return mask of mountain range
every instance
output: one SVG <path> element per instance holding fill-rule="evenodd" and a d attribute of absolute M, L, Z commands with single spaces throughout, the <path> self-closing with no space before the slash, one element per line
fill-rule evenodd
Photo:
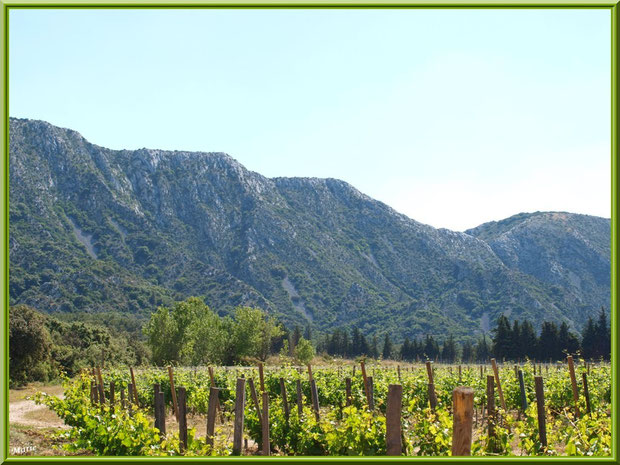
<path fill-rule="evenodd" d="M 340 327 L 357 327 L 371 336 L 389 332 L 395 341 L 430 334 L 467 339 L 489 330 L 501 313 L 518 319 L 565 321 L 575 330 L 580 330 L 587 318 L 610 306 L 610 219 L 564 212 L 523 213 L 462 232 L 435 228 L 415 221 L 337 179 L 299 178 L 268 178 L 248 170 L 227 154 L 144 149 L 115 151 L 88 142 L 79 133 L 41 121 L 11 118 L 9 130 L 9 212 L 10 302 L 28 304 L 40 310 L 76 318 L 100 317 L 111 323 L 141 321 L 159 306 L 191 296 L 203 296 L 210 307 L 224 314 L 239 305 L 259 306 L 277 317 L 288 326 L 310 326 L 318 333 Z"/>

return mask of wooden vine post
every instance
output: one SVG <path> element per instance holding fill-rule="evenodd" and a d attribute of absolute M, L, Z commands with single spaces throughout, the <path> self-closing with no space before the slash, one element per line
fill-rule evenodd
<path fill-rule="evenodd" d="M 132 367 L 130 367 L 130 371 L 132 386 L 133 390 L 132 388 L 134 399 L 134 403 L 138 406 L 139 406 L 138 395 L 137 387 L 134 374 L 134 371 Z"/>
<path fill-rule="evenodd" d="M 402 439 L 401 422 L 402 400 L 402 385 L 398 384 L 391 384 L 388 388 L 388 393 L 386 411 L 386 436 L 387 456 L 400 456 L 402 453 Z"/>
<path fill-rule="evenodd" d="M 216 409 L 220 414 L 220 422 L 224 424 L 224 419 L 223 412 L 221 408 L 219 400 L 219 395 L 216 399 L 216 403 L 215 407 Z M 210 383 L 211 387 L 216 387 L 215 379 L 214 374 L 213 367 L 209 366 L 208 371 L 210 379 Z"/>
<path fill-rule="evenodd" d="M 245 400 L 245 378 L 237 378 L 236 390 L 235 405 L 234 431 L 233 434 L 233 455 L 241 455 L 244 422 Z"/>
<path fill-rule="evenodd" d="M 575 413 L 576 417 L 580 416 L 579 408 L 578 403 L 579 405 L 579 397 L 576 379 L 574 364 L 573 357 L 570 355 L 568 355 L 567 358 L 568 363 L 572 389 L 573 398 L 575 403 Z"/>
<path fill-rule="evenodd" d="M 188 446 L 187 423 L 186 393 L 186 388 L 181 385 L 178 389 L 178 415 L 179 435 L 179 439 L 181 452 L 186 451 Z"/>
<path fill-rule="evenodd" d="M 535 376 L 535 387 L 537 403 L 538 423 L 539 429 L 539 433 L 540 441 L 543 447 L 547 447 L 546 422 L 545 406 L 544 393 L 543 380 L 541 376 Z"/>
<path fill-rule="evenodd" d="M 584 389 L 584 394 L 586 402 L 586 410 L 589 415 L 591 412 L 591 408 L 589 391 L 588 386 L 587 375 L 584 371 L 582 374 L 583 387 Z"/>
<path fill-rule="evenodd" d="M 177 400 L 177 396 L 174 383 L 174 379 L 173 370 L 172 366 L 168 366 L 168 372 L 170 385 L 171 389 L 171 393 L 173 404 L 174 414 L 175 412 L 175 417 L 179 422 L 179 410 Z"/>
<path fill-rule="evenodd" d="M 99 383 L 98 390 L 99 388 L 99 400 L 101 404 L 105 404 L 105 400 L 104 385 L 100 368 L 98 366 L 97 368 L 97 376 Z"/>
<path fill-rule="evenodd" d="M 297 403 L 298 413 L 300 418 L 303 412 L 303 397 L 302 393 L 301 380 L 297 378 L 296 383 L 296 388 L 297 400 L 296 398 Z"/>
<path fill-rule="evenodd" d="M 281 395 L 282 396 L 283 408 L 284 413 L 286 422 L 290 421 L 289 420 L 289 409 L 287 395 L 286 387 L 285 382 L 283 377 L 280 377 L 279 379 Z"/>
<path fill-rule="evenodd" d="M 492 368 L 494 373 L 495 379 L 495 381 L 497 385 L 497 389 L 502 409 L 506 412 L 507 411 L 500 380 L 499 375 L 498 369 L 495 358 L 491 359 Z"/>
<path fill-rule="evenodd" d="M 487 398 L 487 408 L 488 430 L 488 435 L 489 439 L 496 437 L 495 431 L 495 427 L 496 417 L 495 410 L 494 375 L 487 375 L 487 388 L 486 392 Z"/>
<path fill-rule="evenodd" d="M 435 411 L 437 404 L 437 399 L 435 390 L 434 385 L 434 379 L 432 366 L 430 361 L 427 361 L 426 364 L 427 375 L 429 380 L 428 387 L 428 393 L 429 403 L 432 411 Z"/>
<path fill-rule="evenodd" d="M 524 413 L 526 411 L 528 406 L 524 382 L 523 373 L 519 368 L 518 373 L 518 377 L 520 389 L 521 405 L 521 407 Z"/>
<path fill-rule="evenodd" d="M 208 404 L 207 418 L 206 437 L 206 443 L 212 446 L 214 442 L 214 436 L 215 424 L 217 405 L 218 405 L 219 389 L 215 387 L 210 387 L 210 392 Z"/>
<path fill-rule="evenodd" d="M 352 400 L 351 387 L 352 382 L 351 378 L 347 377 L 348 378 L 345 378 L 346 401 L 346 406 L 350 406 L 352 404 Z"/>
<path fill-rule="evenodd" d="M 269 426 L 269 398 L 267 392 L 263 392 L 262 395 L 263 407 L 263 411 L 262 415 L 264 419 L 262 423 L 262 448 L 263 456 L 270 456 L 270 449 Z"/>
<path fill-rule="evenodd" d="M 453 390 L 453 429 L 452 456 L 467 456 L 471 455 L 471 449 L 473 426 L 473 410 L 474 392 L 472 388 L 468 387 L 458 387 Z"/>
<path fill-rule="evenodd" d="M 370 398 L 368 386 L 368 379 L 365 366 L 365 362 L 361 360 L 360 364 L 362 373 L 364 388 L 366 398 L 367 402 L 367 405 L 370 405 Z"/>

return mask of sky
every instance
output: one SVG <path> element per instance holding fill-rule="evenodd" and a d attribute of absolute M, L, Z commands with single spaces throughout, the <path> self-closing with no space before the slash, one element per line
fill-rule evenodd
<path fill-rule="evenodd" d="M 226 152 L 249 169 L 267 176 L 331 177 L 345 180 L 364 193 L 420 222 L 459 231 L 522 212 L 563 211 L 611 217 L 611 43 L 609 10 L 466 10 L 399 9 L 381 10 L 91 10 L 9 10 L 9 114 L 14 117 L 38 119 L 76 130 L 94 144 L 116 149 L 143 148 Z"/>

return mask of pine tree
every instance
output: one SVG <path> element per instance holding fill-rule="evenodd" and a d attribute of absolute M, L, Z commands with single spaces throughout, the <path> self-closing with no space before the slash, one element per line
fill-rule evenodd
<path fill-rule="evenodd" d="M 475 353 L 476 359 L 481 362 L 486 362 L 490 357 L 490 349 L 486 339 L 486 335 L 483 334 L 483 336 L 476 346 Z"/>
<path fill-rule="evenodd" d="M 384 340 L 383 350 L 382 354 L 382 358 L 385 360 L 392 359 L 393 351 L 393 347 L 391 341 L 389 337 L 389 334 L 386 333 Z"/>
<path fill-rule="evenodd" d="M 469 363 L 473 361 L 474 355 L 474 348 L 471 342 L 469 340 L 462 344 L 461 357 L 461 361 L 464 363 Z"/>
<path fill-rule="evenodd" d="M 378 344 L 377 337 L 375 336 L 373 336 L 372 344 L 370 348 L 369 355 L 372 358 L 378 358 L 379 354 L 378 349 Z"/>
<path fill-rule="evenodd" d="M 582 349 L 584 358 L 589 359 L 593 359 L 597 357 L 597 333 L 596 328 L 592 318 L 589 317 L 583 332 L 582 337 Z"/>
<path fill-rule="evenodd" d="M 425 341 L 424 345 L 423 354 L 428 360 L 433 360 L 439 355 L 440 351 L 438 344 L 431 335 L 427 335 Z"/>
<path fill-rule="evenodd" d="M 580 347 L 579 341 L 577 337 L 570 331 L 567 322 L 562 322 L 559 330 L 558 341 L 560 349 L 563 354 L 568 354 L 572 355 L 576 354 Z"/>
<path fill-rule="evenodd" d="M 312 330 L 310 324 L 307 324 L 305 330 L 304 337 L 307 341 L 311 341 L 312 339 Z"/>
<path fill-rule="evenodd" d="M 360 355 L 371 356 L 371 352 L 370 347 L 365 336 L 362 334 L 360 337 L 360 350 L 358 355 Z"/>
<path fill-rule="evenodd" d="M 520 336 L 522 348 L 522 356 L 526 357 L 531 360 L 535 360 L 537 356 L 538 339 L 532 323 L 527 320 L 524 320 L 521 325 L 520 330 Z"/>
<path fill-rule="evenodd" d="M 596 325 L 595 324 L 596 344 L 596 354 L 597 358 L 610 359 L 611 343 L 611 339 L 610 328 L 607 324 L 607 315 L 604 307 L 601 307 Z"/>
<path fill-rule="evenodd" d="M 441 355 L 442 360 L 445 362 L 451 363 L 455 361 L 456 357 L 456 345 L 452 334 L 450 334 L 449 338 L 445 341 L 443 347 Z"/>
<path fill-rule="evenodd" d="M 559 333 L 556 323 L 544 321 L 542 325 L 538 348 L 538 356 L 539 360 L 547 360 L 551 359 L 556 361 L 562 359 L 563 357 L 560 347 L 559 340 Z"/>
<path fill-rule="evenodd" d="M 492 339 L 492 350 L 495 358 L 501 361 L 504 358 L 512 358 L 511 348 L 512 350 L 512 332 L 508 318 L 504 315 L 501 315 L 498 319 L 497 326 L 494 330 L 494 336 Z"/>
<path fill-rule="evenodd" d="M 361 334 L 359 328 L 355 327 L 352 332 L 352 336 L 351 347 L 349 352 L 349 356 L 354 357 L 362 354 L 361 339 Z"/>
<path fill-rule="evenodd" d="M 518 321 L 514 320 L 510 336 L 510 343 L 509 354 L 505 357 L 512 360 L 516 360 L 524 356 L 524 348 L 521 341 L 521 328 Z"/>
<path fill-rule="evenodd" d="M 402 360 L 407 361 L 411 361 L 412 346 L 410 341 L 408 337 L 406 337 L 400 349 L 400 355 Z"/>

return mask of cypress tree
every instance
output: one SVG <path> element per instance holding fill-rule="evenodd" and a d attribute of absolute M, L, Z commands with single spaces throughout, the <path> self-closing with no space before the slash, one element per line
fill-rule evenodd
<path fill-rule="evenodd" d="M 392 344 L 390 340 L 389 335 L 386 333 L 384 340 L 383 350 L 382 354 L 382 358 L 385 360 L 390 359 L 392 358 L 393 350 Z"/>
<path fill-rule="evenodd" d="M 596 357 L 599 358 L 610 359 L 611 343 L 611 339 L 610 328 L 607 324 L 607 315 L 604 307 L 601 307 L 596 325 L 595 324 L 596 346 Z"/>
<path fill-rule="evenodd" d="M 532 323 L 527 320 L 524 320 L 521 325 L 520 330 L 520 334 L 522 350 L 522 356 L 529 358 L 531 361 L 537 358 L 538 339 Z"/>
<path fill-rule="evenodd" d="M 504 358 L 511 358 L 512 356 L 511 352 L 512 346 L 512 332 L 508 318 L 504 315 L 502 315 L 498 318 L 497 327 L 493 330 L 494 336 L 492 339 L 492 350 L 496 359 L 501 360 Z"/>
<path fill-rule="evenodd" d="M 597 357 L 597 351 L 596 330 L 595 325 L 592 318 L 589 317 L 583 332 L 582 337 L 582 349 L 584 358 L 589 359 L 593 359 Z"/>
<path fill-rule="evenodd" d="M 474 348 L 471 342 L 470 341 L 466 341 L 466 342 L 462 344 L 461 357 L 462 362 L 467 363 L 469 363 L 473 361 L 474 355 Z"/>

